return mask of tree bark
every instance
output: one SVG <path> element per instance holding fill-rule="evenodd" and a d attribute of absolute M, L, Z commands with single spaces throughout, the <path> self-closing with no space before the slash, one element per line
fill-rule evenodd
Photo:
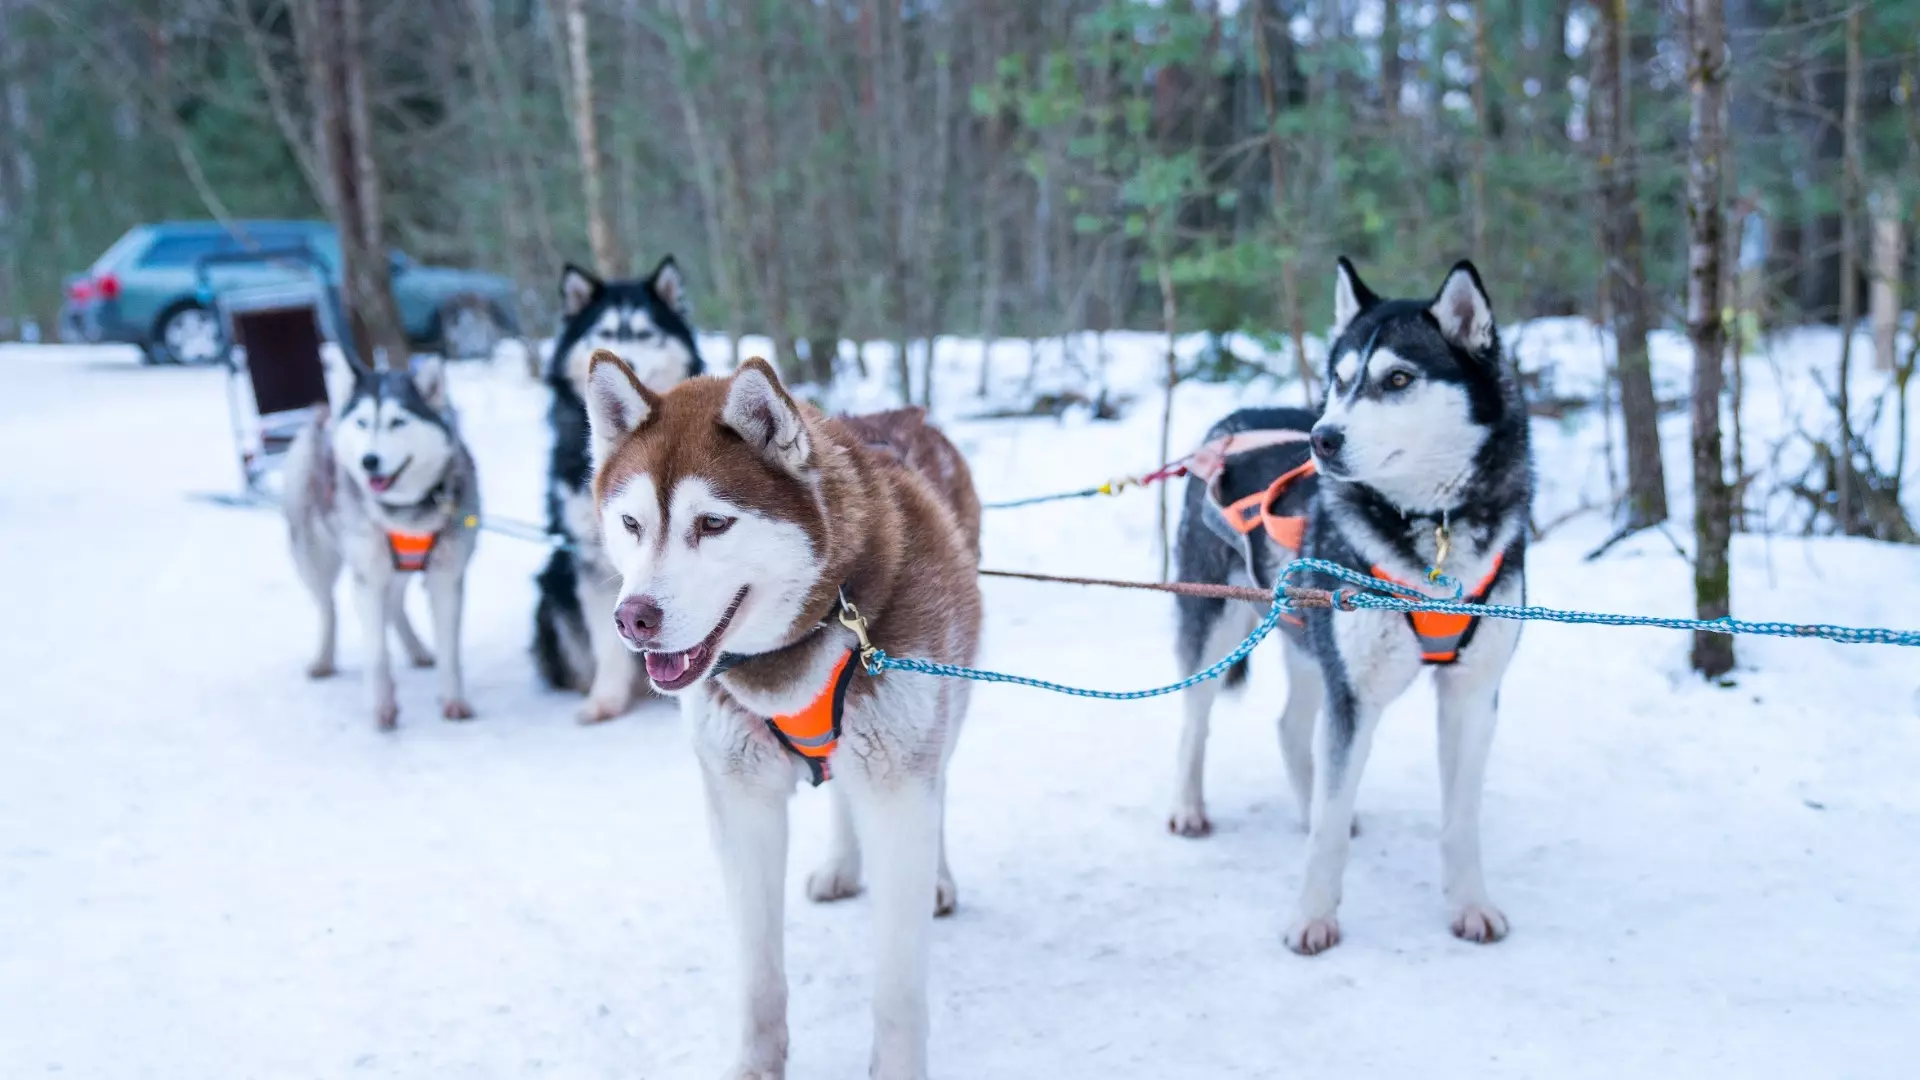
<path fill-rule="evenodd" d="M 597 273 L 604 278 L 616 276 L 620 271 L 613 235 L 606 212 L 591 65 L 588 50 L 589 31 L 585 0 L 565 0 L 563 24 L 568 46 L 569 89 L 576 146 L 579 159 L 589 245 Z"/>
<path fill-rule="evenodd" d="M 375 151 L 363 59 L 370 52 L 360 0 L 314 0 L 296 7 L 296 35 L 300 40 L 313 105 L 314 143 L 326 183 L 326 203 L 339 239 L 349 334 L 363 363 L 375 366 L 382 351 L 388 366 L 405 366 L 410 352 L 392 287 L 380 198 L 381 180 Z"/>
<path fill-rule="evenodd" d="M 1658 429 L 1658 414 L 1647 348 L 1650 319 L 1645 286 L 1641 212 L 1637 192 L 1637 153 L 1626 67 L 1629 50 L 1629 16 L 1627 0 L 1599 0 L 1600 31 L 1595 53 L 1592 102 L 1594 107 L 1606 283 L 1616 350 L 1615 372 L 1619 384 L 1627 460 L 1628 510 L 1625 524 L 1629 529 L 1645 528 L 1665 520 L 1669 515 Z"/>
<path fill-rule="evenodd" d="M 1475 136 L 1473 140 L 1470 177 L 1470 249 L 1476 264 L 1486 265 L 1486 172 L 1491 138 L 1488 92 L 1492 80 L 1488 36 L 1488 0 L 1473 0 L 1473 40 L 1474 74 L 1471 91 L 1475 123 Z"/>
<path fill-rule="evenodd" d="M 692 152 L 696 182 L 700 195 L 703 227 L 712 277 L 727 324 L 729 340 L 729 368 L 737 367 L 738 340 L 745 314 L 745 298 L 724 238 L 731 222 L 738 229 L 738 215 L 730 213 L 727 191 L 719 181 L 712 138 L 694 89 L 693 65 L 689 60 L 704 49 L 704 38 L 689 0 L 672 0 L 670 7 L 680 29 L 680 46 L 672 50 L 675 61 L 675 93 Z"/>
<path fill-rule="evenodd" d="M 1725 77 L 1724 0 L 1687 0 L 1691 114 L 1688 182 L 1689 258 L 1688 330 L 1694 353 L 1692 397 L 1692 443 L 1694 471 L 1696 552 L 1694 581 L 1697 616 L 1706 620 L 1725 618 L 1731 609 L 1729 559 L 1731 507 L 1723 470 L 1719 409 L 1722 389 L 1725 339 L 1721 305 L 1724 213 L 1721 172 L 1725 150 Z M 1691 665 L 1707 679 L 1719 678 L 1734 667 L 1732 636 L 1695 631 Z"/>
<path fill-rule="evenodd" d="M 1299 252 L 1287 250 L 1284 222 L 1288 220 L 1286 161 L 1279 131 L 1279 103 L 1274 68 L 1260 4 L 1252 4 L 1255 32 L 1253 43 L 1260 69 L 1261 92 L 1266 122 L 1266 144 L 1272 192 L 1271 214 L 1283 254 L 1280 285 L 1282 314 L 1289 331 L 1304 396 L 1309 408 L 1318 400 L 1317 384 L 1305 350 L 1305 322 L 1298 285 Z M 1398 15 L 1389 15 L 1396 29 Z M 1397 54 L 1394 58 L 1397 77 Z"/>
<path fill-rule="evenodd" d="M 1878 190 L 1873 202 L 1872 274 L 1869 307 L 1875 345 L 1875 368 L 1889 373 L 1896 368 L 1896 334 L 1900 312 L 1899 289 L 1904 256 L 1904 236 L 1900 210 L 1900 194 L 1896 185 L 1887 184 Z"/>
<path fill-rule="evenodd" d="M 1840 312 L 1841 346 L 1836 390 L 1840 440 L 1833 457 L 1836 464 L 1836 515 L 1841 533 L 1851 535 L 1864 525 L 1856 508 L 1852 466 L 1854 445 L 1850 393 L 1852 346 L 1858 315 L 1857 228 L 1861 180 L 1859 138 L 1859 118 L 1862 75 L 1861 50 L 1863 6 L 1857 3 L 1848 8 L 1845 25 L 1845 85 L 1842 126 L 1843 162 L 1840 213 Z"/>
<path fill-rule="evenodd" d="M 1156 268 L 1162 305 L 1162 318 L 1166 339 L 1165 372 L 1165 391 L 1160 429 L 1158 462 L 1165 462 L 1171 457 L 1171 425 L 1174 395 L 1179 379 L 1176 347 L 1178 310 L 1169 256 L 1163 251 L 1156 256 Z M 1157 529 L 1160 540 L 1160 581 L 1170 581 L 1171 563 L 1171 539 L 1169 502 L 1174 485 L 1159 484 L 1157 500 Z"/>

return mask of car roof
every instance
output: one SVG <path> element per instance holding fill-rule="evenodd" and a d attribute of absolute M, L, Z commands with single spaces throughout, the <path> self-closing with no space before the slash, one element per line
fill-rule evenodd
<path fill-rule="evenodd" d="M 331 231 L 333 227 L 330 223 L 322 220 L 272 219 L 237 219 L 231 222 L 232 227 L 242 229 L 266 228 L 271 229 L 317 231 Z M 213 234 L 230 232 L 229 226 L 213 220 L 201 219 L 197 220 L 172 220 L 153 223 L 147 228 L 175 233 L 194 233 Z"/>

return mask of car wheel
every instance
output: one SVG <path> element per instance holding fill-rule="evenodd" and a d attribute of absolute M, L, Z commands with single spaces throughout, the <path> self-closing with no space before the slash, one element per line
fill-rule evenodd
<path fill-rule="evenodd" d="M 182 364 L 203 364 L 217 361 L 223 353 L 223 342 L 217 317 L 210 309 L 190 302 L 174 309 L 160 320 L 153 351 L 168 362 Z"/>
<path fill-rule="evenodd" d="M 503 334 L 501 322 L 489 304 L 475 299 L 450 302 L 441 312 L 439 342 L 443 355 L 449 359 L 490 359 Z"/>

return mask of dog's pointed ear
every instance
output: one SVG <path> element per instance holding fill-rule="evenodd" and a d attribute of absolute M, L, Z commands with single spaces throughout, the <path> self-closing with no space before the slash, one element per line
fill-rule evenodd
<path fill-rule="evenodd" d="M 569 262 L 564 267 L 560 282 L 560 294 L 563 301 L 563 313 L 570 317 L 578 314 L 597 298 L 603 288 L 601 280 L 587 271 Z"/>
<path fill-rule="evenodd" d="M 764 358 L 754 357 L 743 364 L 733 375 L 727 399 L 720 417 L 722 424 L 737 433 L 769 463 L 797 477 L 806 469 L 811 459 L 810 440 L 799 408 L 783 386 L 774 368 Z"/>
<path fill-rule="evenodd" d="M 1495 325 L 1490 303 L 1475 267 L 1470 261 L 1462 260 L 1453 267 L 1429 309 L 1444 336 L 1455 345 L 1471 353 L 1481 353 L 1492 347 L 1495 341 Z"/>
<path fill-rule="evenodd" d="M 1329 333 L 1329 339 L 1338 338 L 1356 317 L 1379 302 L 1378 296 L 1371 291 L 1360 278 L 1352 264 L 1345 256 L 1340 256 L 1336 264 L 1335 303 L 1335 316 L 1333 325 Z"/>
<path fill-rule="evenodd" d="M 444 361 L 436 356 L 424 356 L 410 363 L 410 372 L 415 388 L 425 402 L 436 411 L 444 411 L 447 406 L 447 397 Z"/>
<path fill-rule="evenodd" d="M 627 364 L 611 351 L 600 349 L 592 354 L 588 374 L 586 400 L 590 431 L 590 450 L 597 471 L 625 439 L 647 422 L 659 410 L 660 398 L 642 384 Z"/>
<path fill-rule="evenodd" d="M 689 314 L 689 301 L 683 276 L 674 257 L 669 253 L 658 265 L 648 281 L 649 286 L 658 298 L 683 317 Z"/>

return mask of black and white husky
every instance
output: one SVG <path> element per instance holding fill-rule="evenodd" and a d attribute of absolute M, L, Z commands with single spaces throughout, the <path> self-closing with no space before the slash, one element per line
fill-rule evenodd
<path fill-rule="evenodd" d="M 383 731 L 395 727 L 398 710 L 386 636 L 390 625 L 415 667 L 439 666 L 441 714 L 450 721 L 473 716 L 463 688 L 460 637 L 465 572 L 473 554 L 479 508 L 477 474 L 446 404 L 443 364 L 430 358 L 411 372 L 356 372 L 353 387 L 337 418 L 317 417 L 293 442 L 285 464 L 285 508 L 296 567 L 320 610 L 320 640 L 308 675 L 320 679 L 334 674 L 336 626 L 334 587 L 343 565 L 352 570 L 352 588 L 368 659 L 368 682 L 375 721 Z M 404 613 L 403 596 L 409 577 L 422 577 L 432 613 L 435 653 L 423 644 Z"/>
<path fill-rule="evenodd" d="M 644 672 L 616 633 L 613 613 L 619 586 L 618 574 L 602 553 L 600 525 L 590 492 L 589 423 L 584 397 L 590 360 L 596 350 L 608 350 L 624 361 L 648 389 L 661 394 L 704 370 L 691 324 L 686 289 L 674 259 L 668 255 L 647 278 L 605 282 L 569 263 L 559 283 L 566 318 L 548 363 L 546 379 L 552 394 L 549 420 L 553 439 L 547 489 L 547 528 L 567 545 L 556 549 L 539 577 L 533 652 L 541 674 L 550 687 L 588 694 L 578 718 L 591 724 L 625 713 L 645 685 Z"/>
<path fill-rule="evenodd" d="M 1307 517 L 1303 554 L 1449 597 L 1451 590 L 1425 584 L 1433 568 L 1460 584 L 1467 598 L 1480 603 L 1521 604 L 1532 479 L 1526 408 L 1516 379 L 1503 357 L 1490 305 L 1474 266 L 1460 262 L 1432 300 L 1386 300 L 1373 295 L 1344 258 L 1338 264 L 1326 402 L 1317 419 L 1302 410 L 1243 410 L 1224 420 L 1209 439 L 1256 428 L 1309 428 L 1314 475 L 1285 493 Z M 1339 943 L 1337 913 L 1359 782 L 1379 718 L 1425 665 L 1435 668 L 1443 819 L 1441 835 L 1444 888 L 1454 935 L 1481 943 L 1501 939 L 1509 923 L 1488 897 L 1481 868 L 1479 816 L 1499 686 L 1519 635 L 1515 621 L 1310 610 L 1284 641 L 1290 692 L 1279 722 L 1283 758 L 1309 834 L 1304 880 L 1286 943 L 1297 952 L 1311 955 Z M 1191 480 L 1178 538 L 1181 579 L 1272 586 L 1275 574 L 1297 555 L 1259 531 L 1237 546 L 1205 518 L 1219 512 L 1201 480 Z M 1181 597 L 1177 657 L 1187 672 L 1198 671 L 1223 655 L 1250 631 L 1258 616 L 1254 606 Z M 1215 682 L 1184 692 L 1185 719 L 1169 828 L 1186 836 L 1208 831 L 1202 791 L 1204 749 Z M 1241 483 L 1256 489 L 1274 475 Z"/>

